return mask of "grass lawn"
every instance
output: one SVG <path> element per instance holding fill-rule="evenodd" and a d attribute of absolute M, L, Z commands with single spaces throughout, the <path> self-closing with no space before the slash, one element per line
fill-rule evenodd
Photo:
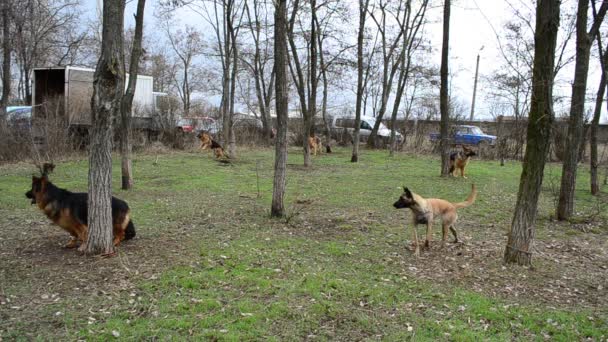
<path fill-rule="evenodd" d="M 532 269 L 502 265 L 501 259 L 517 193 L 521 164 L 513 161 L 501 168 L 497 162 L 473 160 L 466 171 L 470 179 L 440 178 L 438 157 L 401 154 L 389 159 L 386 152 L 364 150 L 359 163 L 351 165 L 349 149 L 337 149 L 334 154 L 314 157 L 312 169 L 303 169 L 300 149 L 292 148 L 288 159 L 287 219 L 269 219 L 272 185 L 273 149 L 241 150 L 238 160 L 227 166 L 217 163 L 206 153 L 172 152 L 134 156 L 135 190 L 128 192 L 119 190 L 119 164 L 114 167 L 114 195 L 129 202 L 138 237 L 121 245 L 115 258 L 86 257 L 61 247 L 69 238 L 23 196 L 29 188 L 34 167 L 26 164 L 0 165 L 0 340 L 64 339 L 197 340 L 457 340 L 608 340 L 608 186 L 597 200 L 588 194 L 588 170 L 581 166 L 576 190 L 576 219 L 567 224 L 552 220 L 562 165 L 548 165 L 539 208 Z M 480 191 L 475 205 L 459 210 L 458 232 L 463 243 L 440 247 L 440 223 L 435 224 L 434 241 L 418 261 L 412 254 L 410 212 L 392 208 L 404 185 L 425 197 L 439 197 L 455 202 L 466 199 L 473 181 Z M 87 159 L 60 162 L 50 178 L 56 185 L 75 191 L 87 190 Z"/>

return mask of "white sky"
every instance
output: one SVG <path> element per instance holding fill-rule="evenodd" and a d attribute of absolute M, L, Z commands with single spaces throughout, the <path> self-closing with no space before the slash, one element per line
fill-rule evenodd
<path fill-rule="evenodd" d="M 494 30 L 500 33 L 504 24 L 513 17 L 513 12 L 506 0 L 453 0 L 450 24 L 450 73 L 452 73 L 452 95 L 460 98 L 467 106 L 467 117 L 469 112 L 472 96 L 476 57 L 481 47 L 485 47 L 480 53 L 479 81 L 477 92 L 475 111 L 476 118 L 492 118 L 489 112 L 489 104 L 485 102 L 485 89 L 489 85 L 483 81 L 484 76 L 488 76 L 503 63 L 499 53 L 498 43 Z M 431 40 L 434 50 L 432 63 L 439 66 L 441 57 L 442 25 L 442 1 L 434 1 L 435 5 L 428 13 L 435 23 L 428 25 L 426 29 L 426 34 Z M 561 81 L 557 82 L 554 94 L 560 96 L 570 96 L 570 83 L 573 76 L 573 64 L 560 72 L 559 77 Z M 597 89 L 600 71 L 597 61 L 597 57 L 592 57 L 587 88 L 588 98 L 592 100 Z M 156 20 L 153 15 L 157 1 L 148 0 L 145 18 L 146 26 L 145 33 L 150 40 L 154 41 L 153 35 L 158 34 L 158 30 L 150 29 L 157 26 Z M 180 22 L 198 27 L 204 32 L 206 26 L 199 15 L 182 9 L 178 16 Z M 96 0 L 83 0 L 83 9 L 88 17 L 95 17 Z M 136 5 L 136 1 L 132 0 L 127 4 L 126 17 L 126 26 L 133 25 L 133 15 Z M 569 103 L 556 104 L 556 114 L 567 113 L 569 108 Z M 532 0 L 512 0 L 509 2 L 522 7 Z M 566 11 L 566 6 L 571 6 L 571 0 L 564 0 L 562 6 L 562 12 Z M 593 110 L 593 102 L 589 101 L 586 110 Z M 602 122 L 606 122 L 608 117 L 603 109 Z M 574 37 L 570 44 L 574 49 Z M 345 94 L 344 98 L 349 98 L 350 94 Z M 294 106 L 296 99 L 291 99 Z"/>

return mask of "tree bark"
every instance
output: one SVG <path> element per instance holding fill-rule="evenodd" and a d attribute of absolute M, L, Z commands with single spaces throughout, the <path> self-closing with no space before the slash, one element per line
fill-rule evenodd
<path fill-rule="evenodd" d="M 442 53 L 442 59 L 440 71 L 441 82 L 440 93 L 440 100 L 441 122 L 440 132 L 441 136 L 441 176 L 446 177 L 449 173 L 449 140 L 448 136 L 449 126 L 449 117 L 448 78 L 449 60 L 448 62 L 449 46 L 449 27 L 451 0 L 444 0 L 444 11 Z"/>
<path fill-rule="evenodd" d="M 275 5 L 275 72 L 276 82 L 275 86 L 276 96 L 277 134 L 275 140 L 275 158 L 273 186 L 273 195 L 271 209 L 271 217 L 281 217 L 285 216 L 284 200 L 286 181 L 287 139 L 288 92 L 289 92 L 287 77 L 287 39 L 286 35 L 287 19 L 287 0 L 276 0 Z"/>
<path fill-rule="evenodd" d="M 364 90 L 363 79 L 363 55 L 364 33 L 366 16 L 369 0 L 359 0 L 359 28 L 357 42 L 357 84 L 356 107 L 353 137 L 353 149 L 351 158 L 351 162 L 358 162 L 359 152 L 359 146 L 362 102 Z"/>
<path fill-rule="evenodd" d="M 517 201 L 504 255 L 504 263 L 516 263 L 520 265 L 530 265 L 532 256 L 531 247 L 534 238 L 538 199 L 541 189 L 545 164 L 550 145 L 551 127 L 554 118 L 552 93 L 553 85 L 556 41 L 560 17 L 560 0 L 539 0 L 537 4 L 535 38 L 535 51 L 533 67 L 533 84 L 531 104 L 527 133 L 527 142 Z"/>
<path fill-rule="evenodd" d="M 238 67 L 238 54 L 235 29 L 232 16 L 232 11 L 227 12 L 227 23 L 228 33 L 230 37 L 232 53 L 232 62 L 231 79 L 229 97 L 230 105 L 228 115 L 229 128 L 228 135 L 228 153 L 231 158 L 236 158 L 236 138 L 234 130 L 234 109 L 236 88 Z M 235 4 L 231 0 L 232 6 Z"/>
<path fill-rule="evenodd" d="M 313 134 L 314 119 L 316 115 L 317 106 L 316 105 L 318 82 L 317 65 L 318 67 L 317 42 L 317 34 L 316 15 L 317 11 L 316 0 L 310 0 L 311 15 L 310 42 L 310 53 L 309 74 L 310 84 L 308 100 L 308 112 L 304 119 L 304 140 L 304 166 L 309 168 L 312 164 L 310 147 L 308 143 L 308 137 Z"/>
<path fill-rule="evenodd" d="M 12 48 L 10 35 L 11 1 L 5 0 L 2 7 L 2 17 L 3 43 L 2 50 L 3 48 L 2 85 L 2 97 L 0 105 L 0 124 L 4 124 L 6 120 L 6 108 L 9 104 L 9 100 L 11 87 L 11 54 Z"/>
<path fill-rule="evenodd" d="M 128 81 L 128 85 L 121 103 L 121 118 L 120 141 L 122 190 L 128 190 L 132 188 L 133 184 L 132 164 L 131 155 L 132 151 L 131 132 L 131 123 L 133 99 L 137 83 L 137 76 L 139 72 L 139 63 L 142 52 L 143 24 L 144 16 L 145 0 L 138 0 L 137 9 L 135 16 L 135 30 L 132 49 L 130 57 L 129 68 L 129 72 L 130 76 Z"/>
<path fill-rule="evenodd" d="M 101 53 L 94 76 L 93 95 L 91 102 L 92 116 L 92 128 L 90 145 L 88 199 L 88 238 L 80 248 L 88 253 L 97 253 L 110 254 L 114 253 L 111 203 L 112 192 L 111 188 L 112 178 L 112 125 L 119 112 L 124 89 L 123 23 L 125 1 L 103 0 L 103 20 Z"/>
<path fill-rule="evenodd" d="M 608 51 L 603 51 L 601 44 L 601 40 L 598 33 L 597 39 L 602 71 L 599 87 L 598 87 L 593 117 L 590 129 L 590 186 L 592 195 L 598 195 L 600 190 L 598 178 L 598 169 L 599 165 L 598 150 L 598 138 L 597 136 L 599 123 L 601 116 L 601 110 L 604 99 L 604 95 L 607 90 L 608 81 L 607 79 L 608 55 Z"/>
<path fill-rule="evenodd" d="M 560 192 L 556 216 L 558 220 L 568 220 L 572 216 L 574 207 L 574 195 L 580 146 L 583 139 L 583 133 L 585 100 L 591 45 L 608 8 L 608 2 L 604 1 L 595 20 L 590 32 L 587 34 L 587 13 L 589 9 L 589 0 L 579 0 L 577 14 L 577 24 L 576 59 L 574 80 L 572 88 L 572 93 L 568 134 L 563 162 L 562 174 Z"/>

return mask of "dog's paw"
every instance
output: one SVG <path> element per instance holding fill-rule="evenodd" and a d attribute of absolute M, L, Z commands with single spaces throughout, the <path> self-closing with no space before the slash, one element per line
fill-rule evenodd
<path fill-rule="evenodd" d="M 64 248 L 70 249 L 75 248 L 77 247 L 78 241 L 77 239 L 71 239 L 65 246 L 64 244 Z"/>

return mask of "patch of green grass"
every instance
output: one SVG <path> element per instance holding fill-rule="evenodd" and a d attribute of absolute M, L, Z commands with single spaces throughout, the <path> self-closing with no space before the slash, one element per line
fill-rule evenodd
<path fill-rule="evenodd" d="M 289 221 L 268 218 L 272 192 L 273 150 L 244 150 L 230 166 L 221 166 L 204 153 L 176 153 L 157 156 L 137 155 L 134 161 L 135 183 L 134 191 L 119 191 L 119 158 L 114 158 L 114 195 L 128 201 L 139 235 L 133 244 L 147 245 L 146 255 L 128 256 L 140 262 L 162 252 L 172 255 L 169 264 L 155 263 L 141 272 L 159 273 L 154 277 L 138 278 L 135 289 L 114 294 L 111 300 L 87 295 L 93 291 L 76 291 L 63 308 L 42 305 L 31 309 L 35 317 L 48 317 L 60 309 L 64 315 L 50 322 L 27 323 L 6 327 L 0 322 L 0 337 L 10 339 L 26 336 L 44 337 L 96 340 L 124 339 L 143 340 L 297 340 L 301 339 L 338 340 L 542 340 L 548 338 L 558 340 L 605 339 L 608 335 L 607 315 L 586 308 L 555 309 L 532 302 L 526 304 L 459 286 L 446 286 L 428 279 L 420 279 L 408 272 L 412 256 L 403 248 L 410 236 L 403 231 L 405 213 L 391 207 L 406 186 L 423 196 L 462 201 L 469 194 L 472 181 L 478 186 L 478 201 L 461 214 L 462 225 L 491 228 L 499 233 L 509 228 L 522 165 L 513 161 L 500 168 L 498 162 L 474 160 L 467 170 L 468 180 L 438 177 L 439 162 L 435 157 L 398 154 L 390 159 L 385 151 L 363 151 L 359 164 L 351 164 L 349 150 L 338 148 L 334 154 L 313 158 L 314 166 L 310 170 L 303 169 L 300 149 L 289 150 L 286 205 L 292 217 Z M 32 167 L 0 167 L 0 214 L 20 220 L 44 220 L 23 195 L 31 183 Z M 86 192 L 87 162 L 82 160 L 60 163 L 50 178 L 58 186 Z M 26 259 L 22 270 L 9 270 L 16 278 L 0 278 L 0 294 L 24 296 L 47 285 L 34 279 Z M 538 239 L 552 231 L 554 192 L 545 182 L 539 204 Z M 580 218 L 597 214 L 597 200 L 585 191 L 589 173 L 581 166 L 575 205 Z M 36 276 L 41 279 L 72 266 L 60 264 L 53 269 L 39 269 Z M 558 178 L 561 166 L 548 164 L 545 179 Z M 92 308 L 111 307 L 107 314 L 97 314 L 89 321 Z M 23 244 L 23 236 L 10 236 L 11 245 Z M 606 223 L 608 215 L 604 210 L 595 219 Z M 565 235 L 580 231 L 567 228 Z M 125 272 L 122 264 L 114 272 Z M 475 235 L 482 229 L 464 232 Z M 431 264 L 441 265 L 442 260 L 433 260 Z M 184 249 L 163 250 L 183 245 Z M 596 233 L 606 233 L 599 225 Z M 164 244 L 168 238 L 176 244 Z"/>
<path fill-rule="evenodd" d="M 196 266 L 179 268 L 165 273 L 159 281 L 142 285 L 146 298 L 134 307 L 136 314 L 118 317 L 80 331 L 76 336 L 80 338 L 107 339 L 112 330 L 118 331 L 122 337 L 135 339 L 155 337 L 163 339 L 172 337 L 217 338 L 222 340 L 277 339 L 302 339 L 313 336 L 322 339 L 340 339 L 382 338 L 387 340 L 410 339 L 434 340 L 441 339 L 468 341 L 476 339 L 491 340 L 523 340 L 551 338 L 557 340 L 600 339 L 608 334 L 606 318 L 590 320 L 586 311 L 576 312 L 507 304 L 480 294 L 457 288 L 441 288 L 428 283 L 399 278 L 381 264 L 360 263 L 358 253 L 347 254 L 348 243 L 333 241 L 328 244 L 314 244 L 304 239 L 279 236 L 269 241 L 259 241 L 247 233 L 224 248 L 206 250 Z"/>

